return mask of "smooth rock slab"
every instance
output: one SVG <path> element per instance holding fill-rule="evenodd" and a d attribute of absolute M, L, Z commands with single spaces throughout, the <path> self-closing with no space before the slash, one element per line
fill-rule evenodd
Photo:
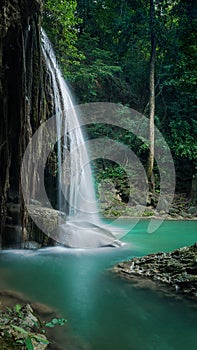
<path fill-rule="evenodd" d="M 69 221 L 65 224 L 59 226 L 57 230 L 54 231 L 53 239 L 54 239 L 61 244 L 66 247 L 73 248 L 84 248 L 82 249 L 105 247 L 119 247 L 123 246 L 123 242 L 120 241 L 105 225 L 96 224 L 91 222 L 80 220 L 79 221 L 75 220 L 76 221 Z"/>

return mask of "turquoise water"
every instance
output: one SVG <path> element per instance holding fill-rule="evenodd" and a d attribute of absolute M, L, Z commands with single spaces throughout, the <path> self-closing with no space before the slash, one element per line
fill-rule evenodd
<path fill-rule="evenodd" d="M 197 349 L 196 329 L 197 321 L 197 309 L 191 301 L 175 298 L 147 288 L 138 289 L 133 284 L 115 277 L 107 269 L 120 261 L 135 256 L 140 256 L 148 253 L 160 251 L 168 251 L 186 245 L 190 245 L 197 241 L 197 221 L 164 221 L 157 231 L 151 234 L 147 234 L 148 221 L 142 220 L 123 238 L 127 244 L 122 248 L 103 248 L 92 250 L 78 250 L 58 248 L 49 248 L 38 251 L 1 251 L 0 256 L 0 268 L 3 273 L 0 282 L 0 289 L 7 288 L 22 292 L 34 301 L 42 302 L 56 308 L 68 321 L 69 329 L 87 345 L 87 349 L 98 350 L 174 350 Z M 131 220 L 124 220 L 119 224 L 129 228 Z M 72 349 L 83 349 L 77 346 Z M 60 343 L 64 341 L 60 339 Z"/>

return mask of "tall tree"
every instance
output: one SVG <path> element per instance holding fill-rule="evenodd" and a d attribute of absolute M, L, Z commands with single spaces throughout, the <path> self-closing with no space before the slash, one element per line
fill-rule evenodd
<path fill-rule="evenodd" d="M 177 164 L 179 175 L 177 179 L 182 178 L 185 164 L 189 170 L 187 193 L 193 174 L 195 177 L 195 161 L 197 157 L 195 142 L 197 133 L 196 114 L 196 34 L 194 29 L 196 25 L 196 11 L 197 3 L 193 0 L 134 0 L 130 1 L 126 0 L 77 0 L 77 7 L 69 13 L 67 6 L 67 15 L 62 10 L 62 4 L 74 4 L 75 0 L 45 0 L 47 20 L 47 29 L 49 33 L 56 27 L 54 38 L 64 69 L 66 77 L 70 80 L 79 102 L 108 101 L 126 105 L 150 116 L 150 140 L 150 152 L 147 144 L 142 144 L 139 148 L 137 141 L 133 142 L 132 137 L 124 135 L 124 139 L 130 147 L 136 147 L 143 159 L 143 164 L 147 163 L 148 155 L 150 161 L 148 175 L 150 186 L 154 189 L 153 169 L 154 161 L 154 122 L 167 140 Z M 76 34 L 73 43 L 81 54 L 81 60 L 76 66 L 75 59 L 71 59 L 67 50 L 67 45 L 62 45 L 67 34 Z M 69 20 L 77 16 L 83 20 L 80 24 L 71 24 L 67 25 Z M 68 29 L 63 35 L 60 17 Z M 117 138 L 123 137 L 116 131 Z M 93 127 L 90 132 L 98 132 Z M 157 187 L 157 179 L 155 175 L 155 182 Z M 148 101 L 148 108 L 144 111 Z"/>
<path fill-rule="evenodd" d="M 154 192 L 154 186 L 155 188 L 154 179 L 153 169 L 154 165 L 154 154 L 155 132 L 154 128 L 155 106 L 155 71 L 156 49 L 156 45 L 155 22 L 155 7 L 154 0 L 150 0 L 150 31 L 151 47 L 150 62 L 149 85 L 149 94 L 150 92 L 149 101 L 149 109 L 150 107 L 149 116 L 149 152 L 147 170 L 147 175 L 149 187 L 150 192 Z"/>

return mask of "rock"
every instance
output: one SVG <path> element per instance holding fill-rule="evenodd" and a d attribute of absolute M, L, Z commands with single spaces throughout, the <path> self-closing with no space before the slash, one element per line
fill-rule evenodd
<path fill-rule="evenodd" d="M 6 224 L 8 225 L 12 225 L 13 223 L 13 218 L 9 216 L 7 216 L 6 219 Z"/>
<path fill-rule="evenodd" d="M 54 239 L 66 247 L 73 248 L 88 248 L 109 247 L 120 247 L 124 245 L 124 243 L 116 238 L 116 236 L 112 234 L 112 232 L 107 226 L 93 223 L 91 222 L 79 220 L 72 221 L 67 223 L 63 225 L 59 225 L 58 229 L 55 230 L 54 235 Z"/>
<path fill-rule="evenodd" d="M 18 193 L 14 192 L 9 192 L 8 195 L 8 203 L 12 202 L 12 203 L 16 204 L 20 203 L 20 197 Z"/>
<path fill-rule="evenodd" d="M 146 207 L 145 210 L 142 215 L 144 217 L 150 217 L 156 214 L 155 211 L 151 208 L 153 207 Z"/>
<path fill-rule="evenodd" d="M 149 278 L 154 281 L 161 283 L 170 288 L 178 293 L 192 297 L 197 298 L 197 242 L 193 246 L 189 247 L 184 247 L 173 251 L 169 253 L 164 253 L 150 254 L 146 256 L 139 258 L 134 258 L 130 260 L 117 265 L 112 271 L 125 278 L 125 277 L 130 280 L 134 280 L 140 276 L 140 278 Z"/>
<path fill-rule="evenodd" d="M 179 209 L 172 207 L 170 207 L 168 212 L 169 212 L 170 215 L 177 214 L 179 214 Z"/>
<path fill-rule="evenodd" d="M 29 219 L 33 221 L 41 228 L 44 233 L 52 233 L 61 223 L 66 221 L 66 214 L 54 209 L 35 205 L 29 205 L 28 208 Z"/>
<path fill-rule="evenodd" d="M 157 209 L 160 213 L 163 212 L 164 212 L 164 213 L 168 211 L 168 206 L 169 204 L 167 200 L 162 198 L 160 198 L 158 203 L 157 205 Z"/>
<path fill-rule="evenodd" d="M 180 215 L 175 213 L 169 215 L 171 218 L 176 219 L 180 218 Z M 181 218 L 182 218 L 182 217 L 181 216 Z"/>
<path fill-rule="evenodd" d="M 53 241 L 53 245 L 57 242 L 62 245 L 73 248 L 93 248 L 110 246 L 115 247 L 119 247 L 124 244 L 114 236 L 110 230 L 104 224 L 94 223 L 82 220 L 74 220 L 66 223 L 66 214 L 59 211 L 49 208 L 41 207 L 33 205 L 29 205 L 28 208 L 29 217 L 30 219 L 29 232 L 35 233 L 34 226 L 34 221 L 41 231 L 45 233 L 46 237 L 50 237 Z M 37 241 L 35 238 L 32 239 Z"/>
<path fill-rule="evenodd" d="M 165 215 L 166 214 L 165 210 L 160 210 L 159 213 L 161 215 Z"/>
<path fill-rule="evenodd" d="M 193 206 L 192 206 L 188 208 L 188 213 L 192 215 L 195 214 L 197 214 L 197 208 Z"/>
<path fill-rule="evenodd" d="M 21 221 L 20 223 L 20 204 L 17 204 L 12 202 L 7 205 L 7 211 L 9 216 L 12 217 L 13 221 L 13 224 L 20 225 Z"/>
<path fill-rule="evenodd" d="M 40 243 L 33 241 L 28 241 L 21 243 L 21 248 L 24 249 L 40 249 L 42 245 Z"/>
<path fill-rule="evenodd" d="M 6 225 L 4 230 L 3 232 L 2 239 L 3 247 L 6 248 L 19 248 L 22 241 L 22 230 L 21 226 L 17 225 Z"/>
<path fill-rule="evenodd" d="M 55 244 L 54 240 L 55 238 L 53 232 L 56 232 L 60 224 L 66 222 L 66 214 L 54 209 L 35 205 L 28 205 L 28 225 L 27 229 L 28 237 L 28 241 L 38 242 L 42 246 L 48 246 L 48 245 L 52 246 Z M 29 249 L 35 249 L 34 247 Z"/>
<path fill-rule="evenodd" d="M 30 338 L 33 345 L 33 350 L 45 350 L 47 346 L 48 342 L 46 336 L 41 334 L 41 327 L 35 327 L 36 324 L 39 325 L 39 319 L 35 315 L 30 305 L 28 303 L 22 307 L 18 305 L 18 309 L 15 308 L 4 311 L 0 311 L 0 341 L 1 349 L 14 349 L 18 348 L 16 344 L 17 341 L 23 339 L 23 344 L 25 347 L 25 342 L 27 338 Z M 39 340 L 41 338 L 43 342 Z"/>
<path fill-rule="evenodd" d="M 34 314 L 41 322 L 48 322 L 55 318 L 62 318 L 62 315 L 48 305 L 34 302 L 21 293 L 5 290 L 4 291 L 0 290 L 0 298 L 1 302 L 0 307 L 0 321 L 1 319 L 1 313 L 6 312 L 8 307 L 13 309 L 17 304 L 24 306 L 30 304 Z M 55 350 L 76 349 L 84 350 L 93 349 L 86 343 L 84 343 L 84 340 L 79 337 L 76 337 L 69 326 L 69 322 L 62 327 L 57 326 L 53 328 L 45 328 L 47 338 L 50 342 L 47 349 Z M 14 347 L 11 346 L 7 348 L 1 347 L 1 341 L 0 344 L 0 350 L 14 350 Z M 43 348 L 38 348 L 38 342 L 34 350 L 43 350 Z M 27 349 L 19 346 L 16 347 L 17 350 Z M 6 272 L 7 275 L 7 269 Z"/>
<path fill-rule="evenodd" d="M 187 218 L 188 217 L 188 213 L 182 210 L 180 213 L 180 214 L 183 218 Z"/>
<path fill-rule="evenodd" d="M 37 200 L 33 199 L 30 199 L 29 202 L 30 206 L 31 204 L 37 206 L 42 206 L 42 203 Z"/>
<path fill-rule="evenodd" d="M 0 112 L 1 123 L 0 130 L 0 162 L 1 166 L 0 171 L 0 213 L 1 217 L 0 236 L 4 229 L 5 219 L 7 215 L 7 203 L 11 201 L 15 204 L 19 203 L 20 199 L 21 180 L 20 176 L 22 160 L 26 147 L 31 137 L 41 122 L 46 120 L 50 112 L 48 107 L 49 103 L 46 96 L 48 91 L 45 81 L 47 82 L 45 65 L 42 58 L 42 51 L 40 45 L 41 39 L 40 35 L 41 15 L 43 4 L 43 0 L 1 0 L 0 5 Z M 17 220 L 15 223 L 19 225 L 20 218 L 17 214 Z M 24 98 L 28 96 L 28 103 Z M 46 107 L 39 108 L 41 105 Z M 32 160 L 32 169 L 33 167 L 33 158 Z"/>

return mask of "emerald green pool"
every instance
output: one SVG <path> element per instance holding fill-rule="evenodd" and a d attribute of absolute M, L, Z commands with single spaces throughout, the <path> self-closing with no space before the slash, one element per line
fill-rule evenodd
<path fill-rule="evenodd" d="M 0 251 L 0 268 L 3 273 L 0 282 L 0 289 L 11 289 L 22 292 L 34 301 L 42 302 L 59 310 L 60 314 L 68 320 L 68 324 L 73 333 L 83 341 L 87 349 L 100 350 L 188 350 L 197 349 L 197 309 L 193 302 L 180 298 L 175 298 L 147 288 L 139 289 L 132 284 L 111 275 L 107 270 L 118 262 L 133 257 L 159 251 L 169 251 L 186 245 L 190 245 L 197 241 L 197 221 L 164 221 L 157 231 L 151 234 L 147 234 L 148 221 L 142 220 L 123 238 L 127 244 L 122 248 L 103 248 L 92 250 L 78 250 L 59 248 L 51 248 L 35 251 L 22 250 L 8 251 Z M 131 220 L 124 220 L 118 224 L 130 228 Z M 73 347 L 74 350 L 82 349 L 82 347 Z M 62 337 L 60 343 L 64 342 Z"/>

